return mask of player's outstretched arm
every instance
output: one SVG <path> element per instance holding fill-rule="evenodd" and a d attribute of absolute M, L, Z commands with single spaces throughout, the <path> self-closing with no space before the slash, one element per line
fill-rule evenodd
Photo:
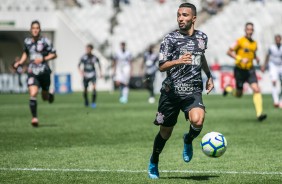
<path fill-rule="evenodd" d="M 205 73 L 207 77 L 208 78 L 206 82 L 206 86 L 207 94 L 209 94 L 212 90 L 214 87 L 214 85 L 211 73 L 206 60 L 205 55 L 203 55 L 202 59 L 201 57 L 202 63 L 202 68 Z"/>
<path fill-rule="evenodd" d="M 162 72 L 166 71 L 174 67 L 179 65 L 190 64 L 192 63 L 192 57 L 190 53 L 186 53 L 177 60 L 174 60 L 165 62 L 159 66 L 159 70 Z"/>
<path fill-rule="evenodd" d="M 18 66 L 23 64 L 27 59 L 27 54 L 28 53 L 24 52 L 23 53 L 20 60 L 14 64 L 14 68 L 17 68 Z"/>

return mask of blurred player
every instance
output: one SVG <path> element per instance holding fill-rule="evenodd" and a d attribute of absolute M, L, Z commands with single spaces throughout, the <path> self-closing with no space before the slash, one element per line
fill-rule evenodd
<path fill-rule="evenodd" d="M 158 54 L 154 53 L 154 47 L 155 46 L 151 45 L 148 50 L 144 54 L 144 59 L 142 63 L 141 69 L 144 69 L 145 67 L 145 73 L 144 78 L 145 86 L 148 90 L 150 94 L 150 96 L 148 100 L 149 103 L 153 103 L 155 102 L 154 85 L 155 75 L 158 68 L 157 68 L 156 64 L 158 60 Z"/>
<path fill-rule="evenodd" d="M 87 108 L 89 104 L 88 95 L 88 86 L 90 81 L 92 84 L 92 101 L 91 106 L 92 108 L 96 108 L 96 99 L 97 95 L 96 88 L 96 71 L 95 64 L 98 64 L 99 69 L 100 73 L 100 77 L 102 77 L 102 72 L 100 63 L 99 58 L 95 56 L 92 52 L 93 48 L 93 46 L 92 44 L 88 44 L 86 47 L 86 54 L 83 55 L 78 65 L 78 69 L 80 73 L 83 77 L 84 93 L 83 91 L 84 103 Z M 81 65 L 83 65 L 83 70 L 81 69 Z"/>
<path fill-rule="evenodd" d="M 38 125 L 37 110 L 37 95 L 40 88 L 42 89 L 41 93 L 43 101 L 49 101 L 51 104 L 54 100 L 54 94 L 49 93 L 50 82 L 50 78 L 51 70 L 48 65 L 48 61 L 57 58 L 56 52 L 51 43 L 46 37 L 41 36 L 41 30 L 39 21 L 32 21 L 31 26 L 30 33 L 31 31 L 31 37 L 27 37 L 24 41 L 24 51 L 19 61 L 15 63 L 14 67 L 16 68 L 23 64 L 29 56 L 28 77 L 27 82 L 29 90 L 30 98 L 29 104 L 32 116 L 31 124 L 36 127 Z"/>
<path fill-rule="evenodd" d="M 277 85 L 278 81 L 279 80 L 280 80 L 281 90 L 282 88 L 282 52 L 281 39 L 281 35 L 275 35 L 275 44 L 271 45 L 268 51 L 268 53 L 266 57 L 264 65 L 260 69 L 264 72 L 268 64 L 269 68 L 269 71 L 272 82 L 272 95 L 274 103 L 274 107 L 278 107 L 282 108 L 282 92 L 280 92 L 280 101 L 279 98 L 279 90 Z"/>
<path fill-rule="evenodd" d="M 127 50 L 126 49 L 126 44 L 127 43 L 123 42 L 121 44 L 121 49 L 114 55 L 113 59 L 114 77 L 115 85 L 119 87 L 121 92 L 120 95 L 120 100 L 119 98 L 120 103 L 127 103 L 128 101 L 128 96 L 129 90 L 128 86 L 132 70 L 132 57 L 131 53 Z"/>
<path fill-rule="evenodd" d="M 263 113 L 263 106 L 262 97 L 258 83 L 254 66 L 253 65 L 253 60 L 256 59 L 258 65 L 259 63 L 259 59 L 256 55 L 257 47 L 257 43 L 252 37 L 254 30 L 254 24 L 249 22 L 245 24 L 245 35 L 237 40 L 233 47 L 229 48 L 227 54 L 235 60 L 234 76 L 236 81 L 236 90 L 233 90 L 231 86 L 227 86 L 224 90 L 223 96 L 226 96 L 228 92 L 232 92 L 236 97 L 241 97 L 243 94 L 243 86 L 245 82 L 248 82 L 250 86 L 253 91 L 253 100 L 255 108 L 258 121 L 262 121 L 266 119 L 267 115 Z"/>
<path fill-rule="evenodd" d="M 193 154 L 192 140 L 200 134 L 203 126 L 205 115 L 205 107 L 202 98 L 203 83 L 201 73 L 202 68 L 207 76 L 206 89 L 208 94 L 212 90 L 214 86 L 211 74 L 204 54 L 207 47 L 207 35 L 200 31 L 194 29 L 194 25 L 196 20 L 196 7 L 192 4 L 188 3 L 184 3 L 179 6 L 177 14 L 177 21 L 179 26 L 179 30 L 174 31 L 166 35 L 163 40 L 160 47 L 159 62 L 159 70 L 162 72 L 166 71 L 168 77 L 162 82 L 161 94 L 159 102 L 158 110 L 154 124 L 160 126 L 160 131 L 156 136 L 154 142 L 153 151 L 149 163 L 148 173 L 150 178 L 155 179 L 159 178 L 158 166 L 159 156 L 163 149 L 166 142 L 170 137 L 177 120 L 180 110 L 184 112 L 185 118 L 190 121 L 190 129 L 188 133 L 184 135 L 183 140 L 184 138 L 183 160 L 187 163 L 191 161 Z"/>

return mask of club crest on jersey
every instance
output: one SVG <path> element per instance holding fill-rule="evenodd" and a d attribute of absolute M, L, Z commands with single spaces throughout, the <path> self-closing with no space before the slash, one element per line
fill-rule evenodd
<path fill-rule="evenodd" d="M 204 40 L 200 39 L 196 39 L 198 40 L 198 47 L 201 49 L 205 49 L 205 44 Z"/>

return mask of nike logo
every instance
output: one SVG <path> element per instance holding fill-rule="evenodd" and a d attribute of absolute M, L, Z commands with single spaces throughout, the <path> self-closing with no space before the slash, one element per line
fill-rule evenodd
<path fill-rule="evenodd" d="M 200 107 L 201 106 L 205 106 L 204 105 L 199 102 Z"/>

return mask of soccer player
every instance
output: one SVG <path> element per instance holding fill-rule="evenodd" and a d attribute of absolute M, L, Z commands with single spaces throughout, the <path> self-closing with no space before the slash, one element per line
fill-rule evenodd
<path fill-rule="evenodd" d="M 50 78 L 51 70 L 48 64 L 48 61 L 57 58 L 56 52 L 51 43 L 46 37 L 41 36 L 41 30 L 39 21 L 36 20 L 31 23 L 31 30 L 30 28 L 31 37 L 27 37 L 24 41 L 24 51 L 22 55 L 20 60 L 14 64 L 15 68 L 22 65 L 27 59 L 29 57 L 28 73 L 28 77 L 27 82 L 29 90 L 30 98 L 29 104 L 31 113 L 32 114 L 32 118 L 31 122 L 32 126 L 37 127 L 39 122 L 37 116 L 37 95 L 40 88 L 42 89 L 41 93 L 43 101 L 49 101 L 51 104 L 54 100 L 54 94 L 49 92 L 50 82 Z"/>
<path fill-rule="evenodd" d="M 262 72 L 264 72 L 268 64 L 269 68 L 270 77 L 272 81 L 272 95 L 274 103 L 274 107 L 277 108 L 279 107 L 282 108 L 282 91 L 280 94 L 280 101 L 279 98 L 279 90 L 277 85 L 278 81 L 279 80 L 280 80 L 281 88 L 282 90 L 282 52 L 281 39 L 281 35 L 277 34 L 276 36 L 275 34 L 275 44 L 271 45 L 269 48 L 267 56 L 266 56 L 264 65 L 261 68 Z"/>
<path fill-rule="evenodd" d="M 114 77 L 115 85 L 119 87 L 120 89 L 120 96 L 119 101 L 124 104 L 128 102 L 128 96 L 129 90 L 128 86 L 130 78 L 132 71 L 132 56 L 130 52 L 126 49 L 126 44 L 125 42 L 121 42 L 121 49 L 117 51 L 113 58 L 113 63 Z"/>
<path fill-rule="evenodd" d="M 259 65 L 259 59 L 256 54 L 257 48 L 257 43 L 252 37 L 254 30 L 254 24 L 248 21 L 245 25 L 245 36 L 239 38 L 233 46 L 228 49 L 227 54 L 235 60 L 234 76 L 236 81 L 236 88 L 234 91 L 231 86 L 227 86 L 224 90 L 223 96 L 226 96 L 228 92 L 232 92 L 235 97 L 241 97 L 243 94 L 243 86 L 245 82 L 248 82 L 250 86 L 253 91 L 253 101 L 255 108 L 258 121 L 262 121 L 266 119 L 267 115 L 263 113 L 263 104 L 262 97 L 258 83 L 254 66 L 253 65 L 253 60 L 255 59 Z"/>
<path fill-rule="evenodd" d="M 84 89 L 83 93 L 84 101 L 85 106 L 87 107 L 89 106 L 88 93 L 88 86 L 91 81 L 92 85 L 92 101 L 91 106 L 92 108 L 96 108 L 96 99 L 97 95 L 96 88 L 96 71 L 95 64 L 98 64 L 99 69 L 100 73 L 100 77 L 102 77 L 102 73 L 101 66 L 98 56 L 97 58 L 92 52 L 93 48 L 93 45 L 92 44 L 88 44 L 86 47 L 86 54 L 83 55 L 78 65 L 78 69 L 80 73 L 83 77 L 83 81 Z M 83 70 L 81 69 L 81 65 L 83 65 Z"/>
<path fill-rule="evenodd" d="M 156 64 L 158 61 L 158 53 L 157 55 L 154 51 L 154 47 L 155 46 L 151 45 L 148 50 L 144 54 L 143 60 L 141 68 L 142 69 L 146 68 L 145 69 L 145 74 L 144 76 L 145 86 L 148 90 L 150 94 L 150 96 L 148 100 L 149 103 L 155 103 L 154 85 L 155 75 L 157 70 L 157 66 Z"/>
<path fill-rule="evenodd" d="M 194 28 L 197 14 L 196 7 L 192 4 L 188 3 L 182 3 L 179 7 L 177 14 L 177 19 L 179 30 L 174 31 L 166 35 L 161 43 L 159 57 L 159 71 L 167 73 L 167 78 L 162 82 L 161 94 L 159 102 L 158 110 L 154 124 L 160 126 L 160 130 L 156 136 L 154 141 L 153 150 L 149 163 L 148 172 L 150 178 L 155 179 L 159 178 L 158 166 L 159 160 L 159 156 L 163 149 L 166 142 L 170 137 L 177 120 L 180 110 L 184 111 L 185 118 L 190 121 L 190 127 L 189 132 L 184 134 L 183 138 L 184 144 L 183 154 L 182 152 L 184 162 L 190 162 L 193 156 L 193 151 L 192 142 L 200 133 L 203 126 L 205 115 L 205 107 L 202 98 L 203 83 L 201 74 L 201 70 L 203 70 L 207 77 L 206 85 L 207 95 L 214 88 L 214 84 L 205 56 L 205 51 L 207 47 L 207 41 L 208 39 L 206 34 Z"/>

